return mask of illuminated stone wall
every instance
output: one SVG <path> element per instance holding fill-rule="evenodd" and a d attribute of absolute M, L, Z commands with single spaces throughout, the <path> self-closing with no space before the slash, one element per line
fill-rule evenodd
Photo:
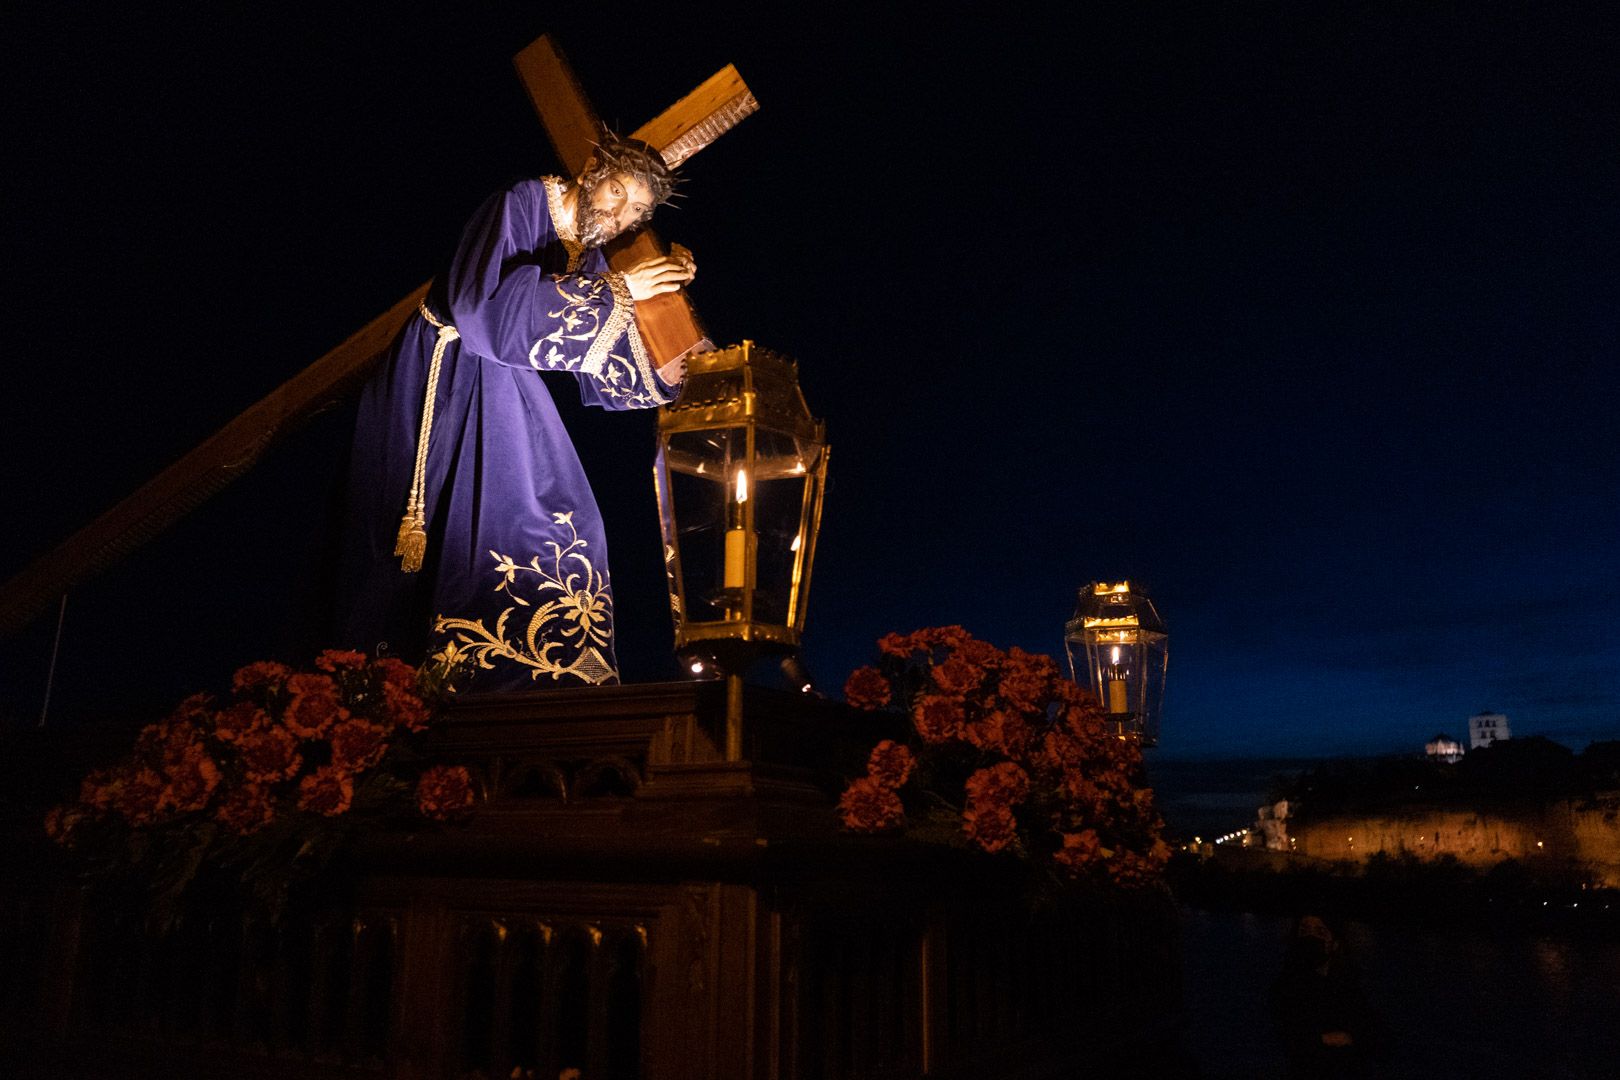
<path fill-rule="evenodd" d="M 1463 863 L 1484 868 L 1510 858 L 1528 862 L 1543 860 L 1573 861 L 1588 864 L 1605 885 L 1620 888 L 1620 797 L 1609 797 L 1591 805 L 1560 802 L 1542 809 L 1515 813 L 1490 813 L 1454 810 L 1414 810 L 1397 816 L 1340 816 L 1318 821 L 1290 820 L 1288 829 L 1293 853 L 1322 859 L 1362 861 L 1380 852 L 1393 856 L 1408 854 L 1425 859 L 1449 854 Z"/>

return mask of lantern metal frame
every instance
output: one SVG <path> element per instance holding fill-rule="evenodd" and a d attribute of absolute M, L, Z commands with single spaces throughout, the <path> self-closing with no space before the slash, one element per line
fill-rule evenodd
<path fill-rule="evenodd" d="M 1168 634 L 1152 602 L 1126 582 L 1095 582 L 1079 590 L 1079 599 L 1074 617 L 1065 626 L 1065 643 L 1072 679 L 1089 685 L 1116 734 L 1138 737 L 1145 746 L 1157 745 L 1162 712 L 1168 660 Z M 1129 667 L 1121 666 L 1121 649 L 1129 649 Z"/>
<path fill-rule="evenodd" d="M 796 362 L 746 339 L 741 344 L 691 356 L 680 398 L 660 411 L 654 475 L 677 652 L 703 654 L 727 669 L 732 691 L 740 705 L 740 669 L 761 652 L 796 652 L 804 631 L 830 453 L 823 423 L 811 415 L 799 387 Z M 674 476 L 694 476 L 719 485 L 727 503 L 723 553 L 730 557 L 734 538 L 741 567 L 733 587 L 729 563 L 723 572 L 717 594 L 704 602 L 720 611 L 719 617 L 698 617 L 688 594 Z M 760 609 L 758 496 L 766 483 L 786 479 L 804 480 L 787 571 L 785 597 L 775 597 L 778 620 Z M 741 455 L 727 458 L 726 476 L 704 471 L 711 462 L 690 451 L 690 437 L 712 431 L 729 439 L 741 432 Z M 791 440 L 796 448 L 793 464 L 761 448 L 775 438 Z"/>

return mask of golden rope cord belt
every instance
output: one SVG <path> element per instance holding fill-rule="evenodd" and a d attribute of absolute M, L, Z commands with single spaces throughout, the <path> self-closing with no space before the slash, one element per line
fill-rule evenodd
<path fill-rule="evenodd" d="M 419 312 L 426 321 L 438 329 L 428 373 L 414 466 L 413 480 L 406 511 L 399 527 L 394 553 L 402 559 L 401 570 L 407 573 L 417 572 L 422 568 L 427 542 L 425 515 L 425 470 L 432 427 L 436 395 L 444 351 L 448 343 L 459 338 L 459 333 L 453 325 L 439 321 L 431 312 L 424 302 L 419 302 Z"/>

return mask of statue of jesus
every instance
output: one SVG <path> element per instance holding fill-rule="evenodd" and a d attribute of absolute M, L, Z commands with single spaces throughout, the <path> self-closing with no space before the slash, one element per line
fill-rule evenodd
<path fill-rule="evenodd" d="M 675 399 L 685 368 L 679 359 L 655 370 L 633 317 L 636 302 L 678 290 L 693 279 L 696 265 L 685 249 L 641 262 L 621 274 L 609 270 L 600 245 L 645 223 L 673 190 L 672 172 L 653 148 L 605 132 L 583 174 L 571 181 L 552 177 L 523 181 L 486 201 L 464 230 L 459 247 L 362 392 L 351 460 L 340 614 L 343 645 L 417 661 L 428 655 L 472 662 L 474 691 L 617 682 L 613 602 L 602 523 L 590 486 L 540 373 L 565 373 L 576 379 L 584 402 L 613 410 L 655 407 Z"/>

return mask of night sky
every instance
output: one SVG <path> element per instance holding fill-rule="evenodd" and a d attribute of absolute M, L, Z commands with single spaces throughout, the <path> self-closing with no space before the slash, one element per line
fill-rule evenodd
<path fill-rule="evenodd" d="M 556 34 L 602 115 L 628 133 L 727 62 L 737 63 L 763 108 L 687 167 L 686 201 L 656 226 L 697 253 L 696 305 L 721 343 L 748 338 L 797 358 L 808 403 L 828 424 L 833 471 L 811 601 L 807 661 L 832 692 L 884 632 L 955 622 L 994 642 L 1056 654 L 1079 585 L 1125 577 L 1146 587 L 1172 632 L 1162 758 L 1403 752 L 1485 708 L 1573 746 L 1620 735 L 1620 468 L 1617 464 L 1620 125 L 1616 22 L 1541 4 L 1451 16 L 1236 3 L 1083 6 L 1072 32 L 1010 5 L 888 16 L 666 13 L 637 22 L 621 4 L 259 5 L 5 5 L 5 391 L 0 397 L 1 575 L 7 578 L 435 273 L 468 215 L 491 190 L 558 168 L 509 60 L 541 32 Z M 351 417 L 339 408 L 280 444 L 253 474 L 68 602 L 51 723 L 155 712 L 253 658 L 306 659 L 320 638 Z M 674 676 L 651 483 L 653 416 L 587 412 L 567 382 L 554 387 L 608 520 L 625 677 L 642 681 Z M 38 720 L 56 612 L 0 648 L 0 717 L 19 727 Z"/>

